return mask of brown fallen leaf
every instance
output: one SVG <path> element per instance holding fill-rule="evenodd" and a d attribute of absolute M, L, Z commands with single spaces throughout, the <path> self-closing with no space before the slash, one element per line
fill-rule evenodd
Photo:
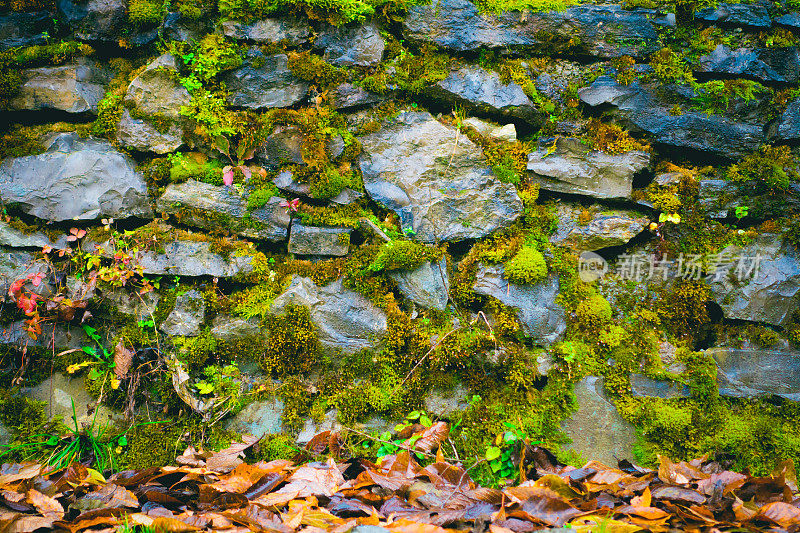
<path fill-rule="evenodd" d="M 133 350 L 125 347 L 124 340 L 120 339 L 114 349 L 114 372 L 117 378 L 121 379 L 127 377 L 135 354 Z"/>
<path fill-rule="evenodd" d="M 40 514 L 47 518 L 58 520 L 62 519 L 64 515 L 64 509 L 61 503 L 54 498 L 45 495 L 34 489 L 30 489 L 27 494 L 27 501 L 33 505 Z"/>

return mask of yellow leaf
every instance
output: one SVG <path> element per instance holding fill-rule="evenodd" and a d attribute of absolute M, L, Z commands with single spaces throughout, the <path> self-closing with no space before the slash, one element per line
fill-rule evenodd
<path fill-rule="evenodd" d="M 119 379 L 115 378 L 112 378 L 110 381 L 110 385 L 112 389 L 116 390 L 119 388 L 120 384 L 121 383 Z"/>

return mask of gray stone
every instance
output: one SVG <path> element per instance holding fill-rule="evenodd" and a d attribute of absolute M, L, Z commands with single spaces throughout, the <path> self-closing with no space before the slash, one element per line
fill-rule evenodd
<path fill-rule="evenodd" d="M 589 376 L 576 383 L 574 390 L 578 405 L 578 409 L 571 418 L 563 422 L 561 427 L 572 440 L 571 444 L 566 445 L 564 449 L 576 451 L 584 461 L 595 460 L 610 466 L 616 466 L 617 461 L 623 459 L 633 459 L 633 450 L 636 440 L 634 427 L 623 419 L 604 391 L 604 381 L 603 377 Z"/>
<path fill-rule="evenodd" d="M 23 13 L 11 12 L 0 15 L 0 52 L 11 48 L 47 44 L 46 32 L 53 32 L 52 16 L 45 10 L 32 13 Z"/>
<path fill-rule="evenodd" d="M 795 402 L 800 401 L 800 352 L 783 352 L 764 350 L 744 350 L 729 348 L 712 348 L 705 351 L 713 357 L 718 366 L 717 381 L 721 395 L 742 398 L 749 398 L 776 395 Z"/>
<path fill-rule="evenodd" d="M 478 268 L 474 289 L 476 293 L 496 298 L 502 303 L 517 310 L 517 316 L 525 333 L 531 337 L 536 342 L 548 345 L 557 341 L 562 335 L 566 329 L 566 314 L 563 308 L 554 302 L 559 290 L 559 279 L 555 276 L 550 276 L 541 282 L 530 285 L 519 285 L 508 281 L 504 276 L 504 269 L 503 265 L 486 266 L 481 264 Z"/>
<path fill-rule="evenodd" d="M 796 47 L 766 48 L 759 49 L 739 48 L 734 50 L 725 45 L 720 44 L 710 53 L 700 58 L 698 66 L 696 70 L 700 72 L 726 75 L 731 76 L 748 76 L 764 82 L 781 83 L 797 83 L 800 79 L 800 50 Z"/>
<path fill-rule="evenodd" d="M 171 124 L 166 132 L 161 132 L 148 122 L 132 118 L 128 109 L 124 109 L 117 127 L 117 141 L 124 147 L 140 151 L 149 151 L 159 154 L 171 153 L 183 145 L 183 129 L 177 124 Z"/>
<path fill-rule="evenodd" d="M 711 179 L 699 181 L 698 203 L 705 208 L 708 216 L 714 218 L 726 218 L 736 216 L 736 208 L 746 208 L 746 217 L 760 220 L 778 217 L 800 212 L 800 183 L 794 183 L 790 185 L 787 191 L 772 189 L 759 193 L 757 184 L 745 182 L 740 183 L 724 180 Z"/>
<path fill-rule="evenodd" d="M 577 205 L 559 204 L 556 209 L 558 220 L 558 226 L 556 231 L 550 238 L 550 242 L 569 246 L 577 251 L 592 251 L 613 246 L 620 246 L 626 244 L 644 230 L 649 223 L 649 219 L 639 213 L 629 210 L 604 210 L 597 206 L 586 208 Z M 587 209 L 591 214 L 591 219 L 585 223 L 581 223 L 581 213 Z"/>
<path fill-rule="evenodd" d="M 125 106 L 129 106 L 146 115 L 156 115 L 160 117 L 176 120 L 181 120 L 181 107 L 189 105 L 191 101 L 191 95 L 178 79 L 178 61 L 172 54 L 163 54 L 148 64 L 144 70 L 129 84 L 124 99 Z"/>
<path fill-rule="evenodd" d="M 160 296 L 154 291 L 147 292 L 143 294 L 131 293 L 123 289 L 112 289 L 114 290 L 104 292 L 105 299 L 112 305 L 115 312 L 132 317 L 135 321 L 152 320 L 160 299 Z"/>
<path fill-rule="evenodd" d="M 800 253 L 789 244 L 781 245 L 780 235 L 762 234 L 749 244 L 743 247 L 732 245 L 727 247 L 720 252 L 721 259 L 716 271 L 708 280 L 715 300 L 720 306 L 726 318 L 762 322 L 778 326 L 784 326 L 788 324 L 794 311 L 800 307 Z"/>
<path fill-rule="evenodd" d="M 339 85 L 329 91 L 328 96 L 330 105 L 336 109 L 345 109 L 369 105 L 385 101 L 388 97 L 373 93 L 353 84 L 347 82 Z"/>
<path fill-rule="evenodd" d="M 309 84 L 295 77 L 288 67 L 288 57 L 284 54 L 278 54 L 266 56 L 257 48 L 251 48 L 247 54 L 247 58 L 242 66 L 226 73 L 222 76 L 228 91 L 227 102 L 233 106 L 254 109 L 284 107 L 289 107 L 301 101 L 307 96 Z"/>
<path fill-rule="evenodd" d="M 198 41 L 205 35 L 214 31 L 213 24 L 213 17 L 203 17 L 197 20 L 186 18 L 180 12 L 175 11 L 166 13 L 161 28 L 162 36 L 165 41 L 175 41 L 188 42 L 193 40 Z"/>
<path fill-rule="evenodd" d="M 305 165 L 302 153 L 304 134 L 295 126 L 277 126 L 255 153 L 256 158 L 268 168 L 275 169 L 286 163 Z M 274 182 L 280 188 L 284 188 L 279 184 L 279 179 L 291 180 L 292 175 L 290 171 L 282 171 Z M 306 195 L 308 192 L 291 191 Z M 308 184 L 301 184 L 308 188 Z"/>
<path fill-rule="evenodd" d="M 527 50 L 553 55 L 558 54 L 588 55 L 609 58 L 627 55 L 644 58 L 660 48 L 657 29 L 662 26 L 674 24 L 674 19 L 652 10 L 642 9 L 626 10 L 618 5 L 582 5 L 571 7 L 563 11 L 508 11 L 501 14 L 479 14 L 477 7 L 467 0 L 442 0 L 429 4 L 412 6 L 403 22 L 405 36 L 410 40 L 428 42 L 459 52 L 478 50 L 484 48 L 498 49 Z"/>
<path fill-rule="evenodd" d="M 516 127 L 512 123 L 502 126 L 497 126 L 474 117 L 464 120 L 464 125 L 470 126 L 483 136 L 506 142 L 515 142 L 517 139 Z"/>
<path fill-rule="evenodd" d="M 481 68 L 477 66 L 465 66 L 451 72 L 445 79 L 441 80 L 425 89 L 425 94 L 433 98 L 464 106 L 474 111 L 485 114 L 518 118 L 539 126 L 543 121 L 544 115 L 525 93 L 520 85 L 513 82 L 502 83 L 499 73 Z"/>
<path fill-rule="evenodd" d="M 298 221 L 293 221 L 289 238 L 288 251 L 293 254 L 304 255 L 333 256 L 346 256 L 349 251 L 351 229 L 346 228 L 304 226 Z"/>
<path fill-rule="evenodd" d="M 307 42 L 311 29 L 307 22 L 296 18 L 284 17 L 262 19 L 249 22 L 230 20 L 222 21 L 221 26 L 222 31 L 225 36 L 240 40 L 247 40 L 259 43 L 266 43 L 271 44 L 284 43 L 293 47 Z"/>
<path fill-rule="evenodd" d="M 199 291 L 193 289 L 178 296 L 176 299 L 174 308 L 159 327 L 160 330 L 168 335 L 177 336 L 198 336 L 201 332 L 201 327 L 205 319 L 205 313 L 206 309 L 204 297 Z"/>
<path fill-rule="evenodd" d="M 787 27 L 793 29 L 800 29 L 800 13 L 796 12 L 790 12 L 775 19 L 774 22 L 779 25 Z"/>
<path fill-rule="evenodd" d="M 79 349 L 93 342 L 85 336 L 83 329 L 61 324 L 46 323 L 42 324 L 42 333 L 33 340 L 27 332 L 27 325 L 23 319 L 13 322 L 0 325 L 0 345 L 4 348 L 19 351 L 33 347 L 43 348 L 50 353 L 58 353 L 68 350 Z"/>
<path fill-rule="evenodd" d="M 320 32 L 314 42 L 316 48 L 324 49 L 324 57 L 326 61 L 338 66 L 371 66 L 381 62 L 385 46 L 385 44 L 376 21 L 371 21 L 364 24 L 341 26 L 326 25 Z"/>
<path fill-rule="evenodd" d="M 32 233 L 25 233 L 7 223 L 0 221 L 0 246 L 6 246 L 14 248 L 35 248 L 40 249 L 46 246 L 50 246 L 54 248 L 61 248 L 67 246 L 66 236 L 57 240 L 57 242 L 52 241 L 48 235 L 41 231 L 37 231 Z"/>
<path fill-rule="evenodd" d="M 111 71 L 92 59 L 78 58 L 75 62 L 59 66 L 34 68 L 21 71 L 22 80 L 19 91 L 12 99 L 10 103 L 12 109 L 23 110 L 57 110 L 72 113 L 97 113 L 98 104 L 105 94 L 107 84 L 113 76 Z"/>
<path fill-rule="evenodd" d="M 219 315 L 214 318 L 210 332 L 213 337 L 224 342 L 232 342 L 257 336 L 263 336 L 259 320 L 255 318 L 246 319 L 238 316 L 223 315 Z"/>
<path fill-rule="evenodd" d="M 40 260 L 38 262 L 36 258 L 32 253 L 6 248 L 0 248 L 0 301 L 5 301 L 8 297 L 9 288 L 14 281 L 24 278 L 29 274 L 37 274 L 41 273 L 49 276 L 49 270 L 46 263 Z M 34 288 L 31 284 L 27 287 L 38 294 L 49 293 L 51 288 L 45 281 L 39 288 Z"/>
<path fill-rule="evenodd" d="M 348 205 L 353 203 L 364 197 L 364 193 L 348 188 L 344 188 L 339 194 L 332 198 L 330 198 L 330 202 L 334 204 L 343 205 Z"/>
<path fill-rule="evenodd" d="M 273 180 L 273 184 L 281 190 L 295 195 L 310 196 L 310 184 L 306 183 L 302 183 L 295 180 L 292 172 L 288 170 L 283 170 Z"/>
<path fill-rule="evenodd" d="M 257 437 L 281 433 L 282 429 L 282 418 L 285 407 L 283 401 L 277 398 L 269 400 L 259 400 L 251 403 L 231 418 L 224 422 L 224 428 L 229 431 L 233 431 L 242 434 L 250 434 Z"/>
<path fill-rule="evenodd" d="M 388 274 L 398 283 L 398 288 L 403 295 L 415 303 L 427 308 L 442 310 L 446 308 L 449 298 L 449 281 L 446 258 L 442 257 L 436 264 L 426 262 L 414 270 L 408 271 L 393 271 Z"/>
<path fill-rule="evenodd" d="M 454 128 L 444 126 L 426 112 L 403 112 L 379 131 L 361 138 L 364 153 L 359 160 L 366 191 L 372 199 L 392 210 L 399 216 L 404 231 L 412 234 L 415 239 L 425 242 L 451 241 L 480 238 L 513 223 L 522 213 L 522 203 L 513 185 L 500 182 L 486 165 L 480 149 Z"/>
<path fill-rule="evenodd" d="M 779 119 L 777 133 L 777 139 L 794 141 L 800 139 L 800 99 L 796 99 L 789 103 Z"/>
<path fill-rule="evenodd" d="M 49 221 L 88 220 L 109 217 L 120 219 L 134 216 L 151 218 L 152 214 L 144 178 L 135 170 L 134 160 L 117 150 L 108 142 L 92 138 L 82 139 L 75 133 L 58 134 L 44 154 L 6 159 L 0 166 L 0 197 L 6 205 L 14 205 L 27 214 Z"/>
<path fill-rule="evenodd" d="M 56 0 L 61 23 L 67 24 L 77 39 L 87 41 L 100 41 L 117 43 L 125 33 L 125 29 L 129 26 L 127 10 L 127 2 L 123 0 Z"/>
<path fill-rule="evenodd" d="M 430 392 L 425 396 L 424 403 L 425 411 L 440 418 L 446 418 L 458 411 L 463 410 L 469 406 L 467 399 L 469 391 L 464 385 L 459 383 L 453 390 L 434 390 Z"/>
<path fill-rule="evenodd" d="M 178 240 L 164 245 L 164 253 L 159 253 L 155 251 L 146 251 L 141 253 L 139 262 L 145 274 L 160 275 L 188 276 L 190 277 L 205 276 L 225 278 L 251 273 L 253 269 L 252 262 L 253 256 L 248 254 L 240 255 L 233 254 L 226 258 L 212 251 L 212 243 L 205 241 L 182 241 Z"/>
<path fill-rule="evenodd" d="M 684 384 L 671 381 L 657 381 L 640 374 L 631 374 L 630 379 L 632 397 L 656 397 L 665 399 L 676 398 L 688 398 L 690 395 L 690 389 Z"/>
<path fill-rule="evenodd" d="M 690 97 L 682 96 L 677 90 L 665 97 L 661 93 L 669 93 L 675 86 L 658 85 L 645 87 L 636 82 L 626 86 L 620 84 L 608 76 L 600 76 L 589 86 L 578 90 L 578 96 L 583 102 L 591 106 L 610 105 L 616 107 L 622 123 L 633 131 L 644 132 L 652 136 L 656 143 L 706 152 L 723 158 L 738 159 L 756 151 L 766 140 L 764 129 L 768 119 L 763 110 L 756 109 L 754 113 L 747 112 L 744 116 L 735 116 L 736 106 L 731 105 L 731 111 L 724 115 L 710 115 L 704 112 L 691 110 L 694 104 Z M 683 100 L 686 105 L 682 108 L 682 114 L 676 115 L 671 113 L 676 98 Z M 757 99 L 746 105 L 759 107 L 761 100 Z"/>
<path fill-rule="evenodd" d="M 555 142 L 555 150 L 551 152 L 553 142 L 541 143 L 538 150 L 529 154 L 527 167 L 531 181 L 540 185 L 542 189 L 563 193 L 586 195 L 604 199 L 619 198 L 629 198 L 632 191 L 633 178 L 636 173 L 648 167 L 651 156 L 645 152 L 633 150 L 622 154 L 614 155 L 591 149 L 581 143 L 579 139 L 558 137 Z"/>
<path fill-rule="evenodd" d="M 101 427 L 107 423 L 121 422 L 124 418 L 123 414 L 102 404 L 96 406 L 97 414 L 93 408 L 98 401 L 87 392 L 83 377 L 72 377 L 60 373 L 56 373 L 33 388 L 23 388 L 21 391 L 23 395 L 32 399 L 45 402 L 45 414 L 51 419 L 59 415 L 67 427 L 75 428 L 75 420 L 73 416 L 73 401 L 78 428 L 94 423 L 96 427 Z"/>
<path fill-rule="evenodd" d="M 275 299 L 271 309 L 274 314 L 281 314 L 288 305 L 304 305 L 310 309 L 311 317 L 318 330 L 320 343 L 327 348 L 348 353 L 354 353 L 362 349 L 375 347 L 387 331 L 387 316 L 378 308 L 361 295 L 349 289 L 344 288 L 341 279 L 323 287 L 317 287 L 310 278 L 295 276 L 287 290 Z"/>
<path fill-rule="evenodd" d="M 713 7 L 709 7 L 694 11 L 694 17 L 704 21 L 753 28 L 758 28 L 762 29 L 772 27 L 772 22 L 769 11 L 769 5 L 765 3 L 742 4 L 726 3 L 720 3 Z"/>
<path fill-rule="evenodd" d="M 226 186 L 216 186 L 192 180 L 182 183 L 168 185 L 165 192 L 157 202 L 157 208 L 161 213 L 180 216 L 181 223 L 210 230 L 219 227 L 220 220 L 224 220 L 226 229 L 243 236 L 254 239 L 276 241 L 284 241 L 287 236 L 290 218 L 286 208 L 280 206 L 283 199 L 279 197 L 271 197 L 264 206 L 248 211 L 247 206 L 247 194 L 240 195 L 235 188 Z"/>

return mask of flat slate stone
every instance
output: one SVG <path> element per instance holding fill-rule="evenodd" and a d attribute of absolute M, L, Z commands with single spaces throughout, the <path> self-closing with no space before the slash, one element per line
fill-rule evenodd
<path fill-rule="evenodd" d="M 88 58 L 78 58 L 75 62 L 58 66 L 27 69 L 21 72 L 22 80 L 18 93 L 12 98 L 10 104 L 12 109 L 21 110 L 56 110 L 71 113 L 97 113 L 98 105 L 106 91 L 106 86 L 113 76 L 111 71 L 98 62 Z"/>
<path fill-rule="evenodd" d="M 686 398 L 690 396 L 689 388 L 684 384 L 671 381 L 657 381 L 640 374 L 631 374 L 630 379 L 632 396 L 637 397 L 656 397 L 665 399 L 676 398 Z"/>
<path fill-rule="evenodd" d="M 727 396 L 742 398 L 750 398 L 776 395 L 792 401 L 800 401 L 800 352 L 783 352 L 764 350 L 721 348 L 711 348 L 705 351 L 714 358 L 718 367 L 717 378 L 720 394 Z"/>
<path fill-rule="evenodd" d="M 295 254 L 302 255 L 341 256 L 348 255 L 351 229 L 347 228 L 323 227 L 305 226 L 294 220 L 292 224 L 289 240 L 288 251 Z"/>
<path fill-rule="evenodd" d="M 578 452 L 584 461 L 597 460 L 609 466 L 616 466 L 618 460 L 633 459 L 633 449 L 636 442 L 635 430 L 633 426 L 623 419 L 604 391 L 604 378 L 595 376 L 589 376 L 576 383 L 574 391 L 578 404 L 578 410 L 572 417 L 561 424 L 562 429 L 572 439 L 572 443 L 565 446 L 566 450 Z"/>
<path fill-rule="evenodd" d="M 709 7 L 694 11 L 694 18 L 705 21 L 720 24 L 752 28 L 764 29 L 772 27 L 772 22 L 769 10 L 769 4 L 755 2 L 751 4 L 737 3 L 720 3 L 713 7 Z"/>
<path fill-rule="evenodd" d="M 288 57 L 285 53 L 266 56 L 258 48 L 251 48 L 248 52 L 244 65 L 236 69 L 229 71 L 222 75 L 226 85 L 228 95 L 227 100 L 230 105 L 237 107 L 244 107 L 252 109 L 289 107 L 301 101 L 306 97 L 309 87 L 308 83 L 295 77 L 288 67 Z"/>
<path fill-rule="evenodd" d="M 246 22 L 231 20 L 221 22 L 221 29 L 225 36 L 240 40 L 247 40 L 262 43 L 276 44 L 282 42 L 289 45 L 296 46 L 307 42 L 312 30 L 306 21 L 290 17 L 283 17 L 279 18 L 269 18 Z"/>
<path fill-rule="evenodd" d="M 371 66 L 381 62 L 385 46 L 384 40 L 380 33 L 380 29 L 375 21 L 370 21 L 364 24 L 351 24 L 343 26 L 336 26 L 326 25 L 314 41 L 314 47 L 324 49 L 324 57 L 326 61 L 338 66 Z"/>

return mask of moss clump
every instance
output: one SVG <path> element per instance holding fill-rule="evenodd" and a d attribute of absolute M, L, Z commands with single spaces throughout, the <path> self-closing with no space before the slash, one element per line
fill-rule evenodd
<path fill-rule="evenodd" d="M 164 6 L 163 2 L 148 0 L 130 0 L 128 7 L 128 20 L 133 24 L 143 26 L 157 25 L 163 17 L 164 13 Z"/>
<path fill-rule="evenodd" d="M 792 182 L 800 181 L 800 164 L 788 146 L 763 146 L 756 152 L 744 158 L 741 162 L 729 166 L 726 173 L 728 179 L 746 185 L 750 192 L 755 187 L 757 192 L 777 192 L 787 190 Z"/>
<path fill-rule="evenodd" d="M 653 69 L 655 75 L 659 80 L 669 83 L 693 83 L 694 79 L 691 73 L 690 65 L 680 56 L 669 48 L 663 48 L 659 51 L 654 53 L 650 58 L 650 65 Z"/>
<path fill-rule="evenodd" d="M 415 94 L 421 94 L 433 84 L 447 77 L 450 72 L 451 59 L 449 55 L 437 52 L 435 47 L 428 45 L 423 45 L 417 55 L 404 47 L 400 43 L 396 43 L 395 50 L 389 52 L 390 57 L 376 68 L 375 72 L 363 77 L 359 82 L 365 89 L 380 94 L 384 94 L 388 91 L 398 89 Z"/>
<path fill-rule="evenodd" d="M 738 99 L 746 102 L 754 99 L 760 94 L 769 92 L 768 88 L 755 81 L 739 79 L 732 80 L 714 80 L 695 85 L 696 95 L 693 99 L 697 108 L 704 111 L 708 114 L 721 114 L 728 110 L 731 99 Z"/>
<path fill-rule="evenodd" d="M 711 300 L 710 289 L 704 283 L 690 280 L 682 280 L 671 290 L 664 294 L 657 304 L 656 310 L 662 322 L 667 325 L 672 332 L 677 335 L 683 335 L 696 331 L 698 327 L 708 323 L 710 319 L 707 312 L 706 303 Z"/>
<path fill-rule="evenodd" d="M 652 149 L 649 144 L 645 142 L 641 142 L 631 137 L 629 133 L 615 124 L 610 124 L 604 123 L 596 119 L 592 119 L 587 127 L 593 148 L 611 154 L 620 154 L 635 150 L 639 150 L 648 152 Z"/>
<path fill-rule="evenodd" d="M 443 251 L 437 248 L 427 246 L 424 244 L 414 241 L 395 240 L 384 244 L 376 257 L 367 267 L 370 272 L 377 272 L 399 270 L 412 270 L 429 261 L 435 261 L 442 257 Z"/>
<path fill-rule="evenodd" d="M 312 226 L 319 226 L 342 227 L 357 229 L 361 226 L 361 219 L 370 216 L 371 212 L 363 208 L 361 205 L 355 203 L 346 205 L 338 206 L 334 205 L 326 207 L 320 207 L 304 204 L 302 204 L 299 210 L 300 217 L 304 224 Z"/>
<path fill-rule="evenodd" d="M 140 470 L 152 467 L 161 467 L 172 463 L 185 446 L 182 439 L 183 432 L 178 427 L 170 427 L 165 424 L 145 424 L 133 428 L 127 434 L 128 444 L 116 459 L 118 466 L 120 470 Z"/>
<path fill-rule="evenodd" d="M 303 306 L 288 306 L 284 314 L 271 318 L 266 324 L 268 335 L 264 353 L 259 363 L 265 371 L 280 376 L 310 371 L 317 363 L 319 352 L 319 344 L 317 331 L 308 308 Z"/>
<path fill-rule="evenodd" d="M 530 11 L 534 12 L 545 11 L 562 11 L 571 5 L 578 3 L 573 0 L 478 0 L 476 3 L 480 11 L 499 14 L 510 11 Z"/>
<path fill-rule="evenodd" d="M 310 82 L 315 85 L 318 89 L 323 90 L 343 82 L 347 76 L 345 71 L 330 64 L 320 57 L 306 51 L 307 52 L 293 52 L 289 54 L 288 66 L 292 73 L 299 78 Z"/>
<path fill-rule="evenodd" d="M 363 22 L 368 17 L 375 13 L 375 6 L 390 3 L 388 2 L 365 2 L 361 0 L 302 0 L 298 2 L 292 2 L 288 0 L 220 0 L 218 4 L 219 12 L 225 17 L 233 19 L 249 19 L 262 18 L 278 12 L 290 10 L 294 8 L 303 9 L 310 18 L 327 21 L 333 24 L 338 25 L 354 22 Z"/>
<path fill-rule="evenodd" d="M 195 152 L 185 154 L 178 152 L 168 156 L 171 166 L 169 172 L 169 180 L 174 183 L 180 183 L 191 179 L 218 186 L 223 185 L 222 166 L 216 159 L 210 159 L 203 154 Z"/>
<path fill-rule="evenodd" d="M 514 283 L 527 284 L 534 283 L 543 279 L 547 276 L 547 266 L 544 258 L 541 252 L 533 246 L 527 245 L 521 248 L 505 265 L 505 277 Z"/>
<path fill-rule="evenodd" d="M 266 435 L 255 445 L 252 454 L 254 459 L 258 461 L 291 460 L 298 454 L 299 450 L 292 435 L 283 434 Z"/>
<path fill-rule="evenodd" d="M 575 311 L 578 325 L 581 330 L 591 332 L 598 332 L 603 329 L 610 323 L 613 313 L 609 302 L 601 295 L 596 294 L 578 304 Z"/>

